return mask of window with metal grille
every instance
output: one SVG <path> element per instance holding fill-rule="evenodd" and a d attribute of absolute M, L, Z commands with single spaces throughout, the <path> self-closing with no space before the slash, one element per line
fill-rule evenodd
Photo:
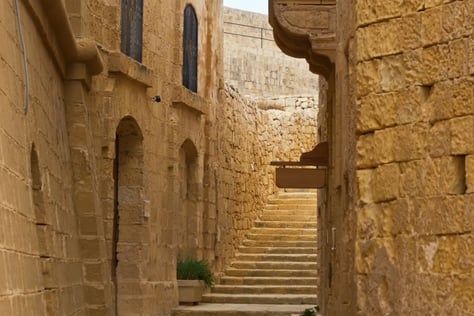
<path fill-rule="evenodd" d="M 183 44 L 183 58 L 182 81 L 184 86 L 194 92 L 197 92 L 197 84 L 198 62 L 198 22 L 196 14 L 194 9 L 191 5 L 187 5 L 184 12 L 184 21 Z"/>
<path fill-rule="evenodd" d="M 123 53 L 140 62 L 142 61 L 143 21 L 143 0 L 122 0 L 121 9 L 121 50 Z"/>

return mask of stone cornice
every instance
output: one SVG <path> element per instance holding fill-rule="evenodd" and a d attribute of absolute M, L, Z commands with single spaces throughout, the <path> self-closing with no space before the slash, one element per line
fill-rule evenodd
<path fill-rule="evenodd" d="M 95 42 L 87 39 L 79 39 L 75 38 L 69 20 L 64 2 L 61 0 L 22 0 L 35 25 L 37 30 L 55 62 L 59 70 L 65 79 L 69 79 L 68 77 L 71 72 L 77 74 L 77 63 L 85 64 L 86 71 L 83 73 L 87 76 L 98 75 L 103 69 L 103 62 L 101 58 Z M 81 78 L 89 82 L 91 78 Z"/>
<path fill-rule="evenodd" d="M 337 23 L 336 8 L 336 0 L 270 0 L 269 5 L 269 19 L 273 29 L 275 41 L 283 52 L 293 57 L 302 58 L 306 58 L 310 66 L 311 71 L 322 75 L 328 77 L 332 70 L 335 59 L 336 47 L 336 27 Z"/>

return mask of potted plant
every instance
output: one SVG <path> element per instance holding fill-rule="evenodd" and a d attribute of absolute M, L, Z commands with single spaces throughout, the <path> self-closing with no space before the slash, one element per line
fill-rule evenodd
<path fill-rule="evenodd" d="M 179 302 L 181 303 L 196 304 L 200 302 L 205 288 L 209 288 L 213 286 L 214 282 L 214 275 L 206 261 L 196 259 L 188 256 L 187 258 L 178 260 L 177 265 L 177 274 L 179 297 Z"/>

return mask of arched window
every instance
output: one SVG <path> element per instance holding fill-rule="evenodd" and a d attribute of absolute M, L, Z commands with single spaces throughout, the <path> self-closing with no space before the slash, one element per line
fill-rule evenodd
<path fill-rule="evenodd" d="M 122 0 L 121 11 L 121 50 L 123 53 L 140 62 L 142 61 L 143 22 L 143 0 Z"/>
<path fill-rule="evenodd" d="M 197 93 L 197 84 L 198 62 L 198 22 L 196 14 L 192 6 L 191 5 L 187 5 L 184 12 L 184 21 L 183 44 L 183 60 L 182 79 L 183 85 L 192 91 Z"/>

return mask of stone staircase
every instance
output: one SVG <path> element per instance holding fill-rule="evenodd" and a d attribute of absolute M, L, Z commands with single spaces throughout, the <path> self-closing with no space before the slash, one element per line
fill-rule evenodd
<path fill-rule="evenodd" d="M 283 192 L 269 200 L 264 211 L 239 248 L 235 258 L 224 272 L 219 284 L 215 285 L 210 293 L 204 295 L 203 302 L 199 306 L 178 308 L 173 315 L 178 316 L 191 315 L 195 316 L 204 315 L 258 315 L 287 316 L 301 313 L 304 309 L 317 305 L 318 275 L 316 205 L 316 192 Z M 230 306 L 234 306 L 234 310 L 229 310 Z M 211 310 L 219 310 L 215 314 Z"/>

